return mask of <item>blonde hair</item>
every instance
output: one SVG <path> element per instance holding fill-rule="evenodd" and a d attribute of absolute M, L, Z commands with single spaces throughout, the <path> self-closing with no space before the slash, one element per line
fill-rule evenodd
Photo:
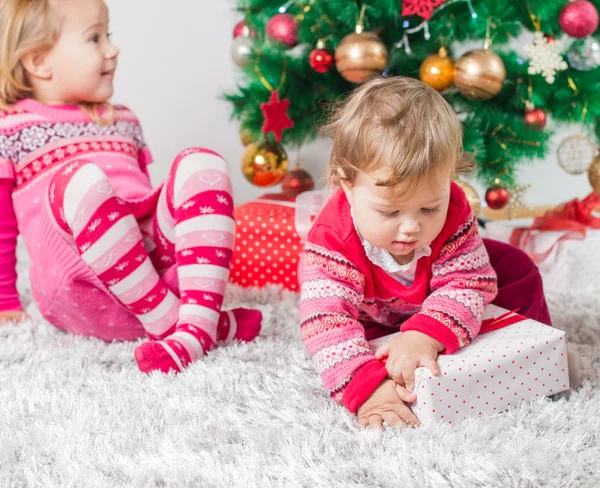
<path fill-rule="evenodd" d="M 372 78 L 354 90 L 345 101 L 338 104 L 323 132 L 333 138 L 333 146 L 326 178 L 330 184 L 338 185 L 342 180 L 352 184 L 359 172 L 369 173 L 380 168 L 389 169 L 387 177 L 377 182 L 377 186 L 388 187 L 411 182 L 438 172 L 442 169 L 450 169 L 452 174 L 468 172 L 472 166 L 470 159 L 464 155 L 462 143 L 462 126 L 452 108 L 436 90 L 415 79 L 404 77 Z"/>
<path fill-rule="evenodd" d="M 11 111 L 11 106 L 23 99 L 33 96 L 33 89 L 22 61 L 24 55 L 34 50 L 52 49 L 60 35 L 61 26 L 50 0 L 0 0 L 0 110 Z M 112 123 L 114 112 L 110 104 L 100 104 L 80 103 L 81 107 L 88 115 L 92 121 L 102 124 Z"/>

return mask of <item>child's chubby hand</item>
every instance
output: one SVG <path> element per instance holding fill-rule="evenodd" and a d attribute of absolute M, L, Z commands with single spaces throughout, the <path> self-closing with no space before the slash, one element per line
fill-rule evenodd
<path fill-rule="evenodd" d="M 0 311 L 0 325 L 3 325 L 9 322 L 22 322 L 27 320 L 30 318 L 22 311 L 16 310 L 14 311 Z"/>
<path fill-rule="evenodd" d="M 375 354 L 376 358 L 380 360 L 387 358 L 385 363 L 389 378 L 393 380 L 399 385 L 405 386 L 410 391 L 414 390 L 415 384 L 415 370 L 419 367 L 425 367 L 429 369 L 434 376 L 439 375 L 440 370 L 436 360 L 438 355 L 445 347 L 442 343 L 427 335 L 417 331 L 406 331 L 401 334 L 380 347 Z"/>
<path fill-rule="evenodd" d="M 420 422 L 404 402 L 414 402 L 417 396 L 388 379 L 384 379 L 382 382 L 366 401 L 361 406 L 358 410 L 358 420 L 360 425 L 364 427 L 383 429 L 383 424 L 384 420 L 390 427 L 404 427 L 408 426 L 415 427 L 419 426 Z"/>

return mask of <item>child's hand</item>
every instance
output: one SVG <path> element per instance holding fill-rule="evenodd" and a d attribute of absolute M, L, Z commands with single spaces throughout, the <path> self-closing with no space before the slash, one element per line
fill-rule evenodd
<path fill-rule="evenodd" d="M 401 334 L 379 348 L 375 354 L 376 358 L 381 360 L 387 356 L 386 365 L 388 376 L 392 379 L 399 385 L 406 386 L 407 389 L 413 391 L 415 379 L 414 373 L 417 368 L 422 366 L 428 368 L 434 376 L 438 375 L 440 371 L 436 360 L 439 352 L 446 348 L 442 343 L 423 333 L 415 331 L 408 331 Z"/>
<path fill-rule="evenodd" d="M 383 430 L 383 421 L 392 427 L 405 426 L 419 426 L 420 422 L 404 402 L 412 402 L 416 399 L 416 395 L 397 385 L 392 381 L 386 378 L 377 388 L 358 410 L 358 416 L 359 424 L 364 427 L 377 428 Z"/>
<path fill-rule="evenodd" d="M 4 325 L 6 323 L 13 321 L 17 322 L 21 322 L 30 319 L 24 312 L 20 311 L 0 311 L 0 325 Z"/>

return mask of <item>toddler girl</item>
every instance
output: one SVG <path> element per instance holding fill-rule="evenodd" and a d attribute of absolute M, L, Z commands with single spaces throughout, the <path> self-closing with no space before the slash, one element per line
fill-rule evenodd
<path fill-rule="evenodd" d="M 329 171 L 329 182 L 340 187 L 323 208 L 309 232 L 300 264 L 301 297 L 300 312 L 303 339 L 331 397 L 358 415 L 361 426 L 381 427 L 384 421 L 391 425 L 418 425 L 418 420 L 404 403 L 414 402 L 414 370 L 422 365 L 438 375 L 437 355 L 441 352 L 449 354 L 469 344 L 479 333 L 484 308 L 491 302 L 544 323 L 550 323 L 539 274 L 531 260 L 517 248 L 480 238 L 477 221 L 463 192 L 451 179 L 468 166 L 463 159 L 461 125 L 452 109 L 437 91 L 412 78 L 375 78 L 356 89 L 336 113 L 328 128 L 334 139 Z M 403 332 L 372 354 L 367 341 L 399 330 Z"/>
<path fill-rule="evenodd" d="M 152 190 L 146 166 L 152 161 L 136 116 L 124 107 L 109 105 L 119 52 L 109 39 L 107 7 L 102 0 L 1 0 L 0 5 L 0 322 L 24 317 L 16 290 L 15 255 L 17 229 L 22 235 L 31 259 L 30 276 L 33 296 L 45 318 L 55 326 L 71 332 L 111 340 L 133 340 L 145 335 L 151 340 L 136 348 L 135 357 L 141 371 L 180 371 L 193 361 L 202 358 L 218 341 L 251 340 L 260 332 L 261 313 L 243 308 L 223 313 L 221 306 L 229 272 L 234 236 L 233 202 L 227 164 L 218 154 L 206 149 L 188 149 L 177 156 L 164 185 Z"/>

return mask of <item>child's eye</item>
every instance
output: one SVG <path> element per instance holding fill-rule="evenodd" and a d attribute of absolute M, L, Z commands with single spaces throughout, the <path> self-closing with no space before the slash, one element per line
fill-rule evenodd
<path fill-rule="evenodd" d="M 90 40 L 92 41 L 90 42 L 98 43 L 99 41 L 99 37 L 96 33 L 95 36 L 94 34 Z"/>
<path fill-rule="evenodd" d="M 108 34 L 107 32 L 107 39 L 110 40 L 111 40 L 112 36 L 113 36 L 113 34 L 109 32 Z"/>
<path fill-rule="evenodd" d="M 379 211 L 379 212 L 384 218 L 389 219 L 390 219 L 398 215 L 399 212 L 398 211 L 390 212 L 385 212 Z"/>
<path fill-rule="evenodd" d="M 438 207 L 430 208 L 423 208 L 421 209 L 422 213 L 428 215 L 432 215 L 438 213 L 440 209 L 439 205 Z"/>

